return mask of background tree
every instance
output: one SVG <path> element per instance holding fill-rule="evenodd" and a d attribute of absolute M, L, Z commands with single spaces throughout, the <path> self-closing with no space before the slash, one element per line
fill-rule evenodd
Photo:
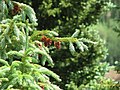
<path fill-rule="evenodd" d="M 110 1 L 109 4 L 110 5 L 114 7 L 109 10 L 109 11 L 102 15 L 101 20 L 102 28 L 98 26 L 98 28 L 99 28 L 102 35 L 102 38 L 103 36 L 106 40 L 106 43 L 109 50 L 108 49 L 109 55 L 107 58 L 107 61 L 110 62 L 111 65 L 115 65 L 118 71 L 119 71 L 120 65 L 119 66 L 120 59 L 119 55 L 120 51 L 118 48 L 119 48 L 119 40 L 120 36 L 119 38 L 120 32 L 119 34 L 120 30 L 120 21 L 119 23 L 120 19 L 119 20 L 120 16 L 120 6 L 119 8 L 120 1 L 118 0 L 107 0 L 105 1 Z M 113 33 L 112 36 L 108 33 Z M 105 34 L 106 32 L 106 36 Z"/>

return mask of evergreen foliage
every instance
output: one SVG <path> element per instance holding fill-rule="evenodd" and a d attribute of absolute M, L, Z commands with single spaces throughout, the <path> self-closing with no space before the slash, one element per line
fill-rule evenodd
<path fill-rule="evenodd" d="M 42 89 L 49 90 L 60 90 L 60 88 L 50 82 L 50 77 L 52 77 L 59 81 L 61 81 L 61 80 L 57 74 L 46 68 L 41 65 L 37 64 L 39 62 L 43 63 L 43 59 L 38 57 L 40 54 L 43 57 L 47 58 L 47 62 L 52 66 L 53 65 L 53 61 L 48 52 L 49 51 L 47 47 L 45 47 L 43 43 L 39 41 L 33 40 L 31 39 L 31 35 L 34 30 L 36 29 L 35 27 L 37 24 L 36 20 L 37 21 L 34 10 L 29 6 L 25 4 L 13 1 L 7 0 L 1 0 L 0 3 L 1 9 L 0 7 L 1 17 L 2 17 L 0 21 L 0 61 L 1 65 L 0 63 L 0 89 L 3 90 L 44 90 Z"/>
<path fill-rule="evenodd" d="M 43 0 L 15 0 L 26 3 L 32 6 L 34 10 L 29 6 L 25 4 L 13 1 L 7 0 L 0 0 L 0 31 L 1 29 L 0 35 L 1 47 L 0 45 L 1 53 L 1 57 L 0 62 L 2 63 L 0 69 L 1 76 L 0 74 L 1 83 L 0 88 L 4 90 L 4 89 L 8 90 L 14 88 L 12 89 L 29 90 L 42 90 L 43 88 L 46 90 L 59 90 L 59 87 L 53 84 L 53 82 L 59 84 L 62 89 L 67 90 L 72 90 L 69 88 L 69 84 L 73 83 L 77 89 L 80 85 L 83 89 L 82 84 L 86 85 L 92 82 L 91 80 L 96 80 L 100 77 L 103 77 L 106 71 L 108 71 L 108 63 L 99 63 L 106 58 L 107 54 L 107 50 L 104 42 L 100 37 L 97 30 L 96 30 L 91 26 L 97 23 L 98 18 L 104 10 L 106 3 L 102 0 Z M 55 81 L 50 81 L 51 77 L 52 77 L 59 81 L 62 79 L 62 82 L 59 83 Z M 35 15 L 35 11 L 38 18 L 38 23 Z M 61 79 L 58 78 L 60 77 L 56 74 L 60 75 Z M 38 31 L 36 28 L 37 25 Z"/>

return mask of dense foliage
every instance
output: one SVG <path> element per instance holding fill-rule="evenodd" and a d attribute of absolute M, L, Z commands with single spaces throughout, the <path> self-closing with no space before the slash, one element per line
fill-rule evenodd
<path fill-rule="evenodd" d="M 93 26 L 97 21 L 99 17 L 106 7 L 106 3 L 102 0 L 15 0 L 17 1 L 26 3 L 30 5 L 34 8 L 35 12 L 33 10 L 31 7 L 25 4 L 12 1 L 8 0 L 1 0 L 0 3 L 0 18 L 1 22 L 0 23 L 0 27 L 1 31 L 0 35 L 1 45 L 1 62 L 5 64 L 5 66 L 1 66 L 1 80 L 2 80 L 0 88 L 5 89 L 17 88 L 20 89 L 40 90 L 44 87 L 45 90 L 58 90 L 58 87 L 51 83 L 57 83 L 62 89 L 72 90 L 70 86 L 73 85 L 73 90 L 81 89 L 82 88 L 91 89 L 90 85 L 94 82 L 98 83 L 99 78 L 103 80 L 103 76 L 108 69 L 109 64 L 100 62 L 106 58 L 107 54 L 107 50 L 104 42 L 100 37 L 97 30 L 94 29 Z M 60 81 L 59 76 L 54 73 L 59 74 L 62 80 L 63 81 L 59 83 L 55 81 L 50 82 L 49 75 Z M 37 26 L 35 13 L 36 13 L 38 20 L 38 26 Z M 54 67 L 52 68 L 49 66 L 53 66 L 53 60 L 54 62 Z M 40 30 L 36 30 L 35 25 L 39 29 Z M 43 67 L 44 66 L 48 67 L 49 69 Z M 97 90 L 94 87 L 93 90 Z M 97 83 L 96 87 L 99 86 Z M 50 69 L 56 73 L 49 70 Z"/>
<path fill-rule="evenodd" d="M 120 87 L 119 83 L 114 81 L 110 79 L 102 78 L 104 77 L 101 77 L 97 78 L 97 80 L 90 80 L 90 82 L 89 83 L 85 85 L 86 84 L 83 84 L 79 86 L 75 85 L 72 81 L 68 86 L 68 90 L 119 90 L 119 85 Z"/>
<path fill-rule="evenodd" d="M 43 59 L 42 59 L 37 56 L 41 55 L 43 57 L 47 58 L 47 61 L 52 67 L 53 63 L 52 58 L 49 56 L 47 47 L 45 47 L 43 43 L 39 41 L 33 40 L 29 33 L 31 33 L 35 30 L 35 26 L 37 25 L 36 21 L 37 21 L 34 10 L 29 6 L 25 4 L 16 2 L 14 1 L 7 0 L 4 0 L 0 1 L 0 17 L 2 17 L 0 21 L 0 66 L 0 90 L 44 90 L 60 90 L 60 88 L 50 82 L 50 76 L 54 78 L 59 81 L 61 81 L 61 80 L 58 75 L 46 68 L 41 65 L 38 64 L 38 62 L 42 63 L 44 62 Z M 35 33 L 31 34 L 34 35 L 34 34 Z"/>

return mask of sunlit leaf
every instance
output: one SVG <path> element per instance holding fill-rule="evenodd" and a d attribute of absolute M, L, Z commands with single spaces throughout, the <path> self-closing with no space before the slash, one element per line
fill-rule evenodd
<path fill-rule="evenodd" d="M 14 32 L 17 37 L 17 38 L 19 41 L 20 31 L 17 26 L 18 25 L 14 24 Z"/>
<path fill-rule="evenodd" d="M 5 48 L 6 44 L 5 39 L 4 37 L 1 41 L 1 47 L 4 48 Z"/>
<path fill-rule="evenodd" d="M 70 37 L 77 37 L 79 35 L 80 31 L 81 30 L 76 29 L 75 33 L 72 33 L 74 34 Z"/>
<path fill-rule="evenodd" d="M 22 57 L 23 55 L 23 53 L 15 51 L 10 51 L 6 54 L 9 56 L 18 55 L 16 56 Z"/>
<path fill-rule="evenodd" d="M 72 55 L 74 55 L 76 51 L 75 52 L 75 48 L 72 42 L 70 42 L 69 45 L 69 49 Z"/>
<path fill-rule="evenodd" d="M 8 62 L 2 59 L 0 59 L 0 63 L 2 63 L 6 65 L 7 66 L 9 66 Z"/>
<path fill-rule="evenodd" d="M 39 72 L 49 75 L 56 79 L 56 80 L 61 81 L 61 80 L 58 75 L 48 69 L 44 67 L 42 67 L 38 70 L 41 70 Z"/>

